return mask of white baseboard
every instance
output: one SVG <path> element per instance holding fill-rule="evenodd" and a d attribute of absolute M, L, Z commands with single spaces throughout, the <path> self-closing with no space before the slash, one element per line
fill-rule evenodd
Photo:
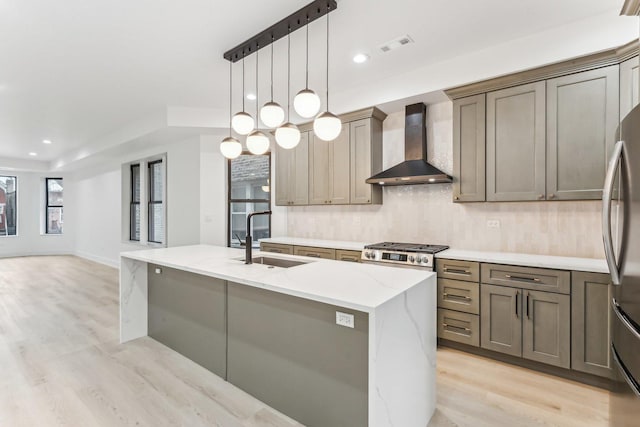
<path fill-rule="evenodd" d="M 108 266 L 119 269 L 120 265 L 119 260 L 115 260 L 100 256 L 99 256 L 82 251 L 76 251 L 73 255 Z"/>

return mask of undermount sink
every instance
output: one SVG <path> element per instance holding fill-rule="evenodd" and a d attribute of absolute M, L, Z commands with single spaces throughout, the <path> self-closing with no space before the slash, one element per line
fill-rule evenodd
<path fill-rule="evenodd" d="M 275 267 L 288 268 L 297 266 L 309 263 L 307 262 L 285 259 L 260 256 L 258 257 L 253 257 L 251 261 L 255 264 L 260 264 L 267 265 L 271 267 Z M 243 257 L 242 261 L 244 262 L 245 260 Z"/>

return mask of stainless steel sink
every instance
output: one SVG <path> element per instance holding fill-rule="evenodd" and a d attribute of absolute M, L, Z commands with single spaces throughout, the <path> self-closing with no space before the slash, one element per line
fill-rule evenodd
<path fill-rule="evenodd" d="M 267 265 L 271 267 L 275 267 L 288 268 L 297 266 L 309 263 L 307 262 L 285 259 L 260 256 L 258 257 L 253 257 L 251 261 L 255 264 L 260 264 Z M 241 260 L 244 261 L 244 258 Z"/>

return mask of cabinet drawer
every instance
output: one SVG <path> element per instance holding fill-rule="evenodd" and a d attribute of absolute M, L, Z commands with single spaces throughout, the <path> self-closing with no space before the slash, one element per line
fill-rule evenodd
<path fill-rule="evenodd" d="M 438 309 L 438 337 L 449 340 L 478 347 L 480 341 L 479 330 L 480 332 L 478 315 L 458 312 L 444 309 Z"/>
<path fill-rule="evenodd" d="M 336 249 L 335 254 L 335 259 L 337 260 L 351 262 L 360 262 L 361 258 L 361 252 L 359 251 L 345 250 Z"/>
<path fill-rule="evenodd" d="M 322 248 L 311 247 L 301 246 L 294 246 L 294 255 L 304 256 L 311 257 L 336 260 L 336 249 Z"/>
<path fill-rule="evenodd" d="M 494 264 L 482 264 L 482 269 L 481 274 L 483 283 L 514 287 L 526 289 L 537 290 L 567 294 L 570 294 L 570 271 L 565 271 L 548 269 L 525 267 L 500 265 Z"/>
<path fill-rule="evenodd" d="M 459 280 L 475 282 L 479 282 L 480 278 L 480 270 L 479 263 L 475 262 L 455 260 L 443 259 L 438 258 L 436 261 L 436 268 L 438 277 Z"/>
<path fill-rule="evenodd" d="M 438 307 L 466 312 L 473 314 L 479 314 L 479 284 L 477 283 L 455 280 L 438 278 Z"/>
<path fill-rule="evenodd" d="M 289 245 L 270 243 L 260 243 L 260 250 L 265 252 L 269 252 L 293 255 L 293 246 Z"/>

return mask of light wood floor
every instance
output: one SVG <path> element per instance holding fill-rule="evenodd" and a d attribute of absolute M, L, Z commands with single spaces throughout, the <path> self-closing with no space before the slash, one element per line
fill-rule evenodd
<path fill-rule="evenodd" d="M 118 270 L 73 257 L 58 256 L 0 259 L 0 426 L 188 426 L 290 426 L 299 425 L 171 350 L 147 337 L 122 345 L 118 344 Z M 429 427 L 452 426 L 607 426 L 608 392 L 448 349 L 438 351 L 438 410 Z"/>

